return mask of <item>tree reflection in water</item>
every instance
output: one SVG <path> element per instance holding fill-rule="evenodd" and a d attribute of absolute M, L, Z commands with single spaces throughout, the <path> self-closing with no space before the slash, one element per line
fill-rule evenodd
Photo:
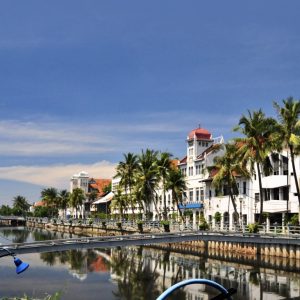
<path fill-rule="evenodd" d="M 29 236 L 31 231 L 25 228 L 3 228 L 1 231 L 1 235 L 7 240 L 12 242 L 13 243 L 22 243 L 26 242 Z"/>
<path fill-rule="evenodd" d="M 155 299 L 159 296 L 160 292 L 158 289 L 157 279 L 159 275 L 156 271 L 156 267 L 152 270 L 150 266 L 147 262 L 147 258 L 143 254 L 143 248 L 139 247 L 136 252 L 131 253 L 123 249 L 119 249 L 114 251 L 111 259 L 111 270 L 117 283 L 118 291 L 113 294 L 119 299 L 148 299 Z"/>

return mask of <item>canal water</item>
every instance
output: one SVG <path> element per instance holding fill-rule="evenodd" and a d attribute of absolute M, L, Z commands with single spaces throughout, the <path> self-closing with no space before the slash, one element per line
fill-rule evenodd
<path fill-rule="evenodd" d="M 126 247 L 128 248 L 73 250 L 57 252 L 25 254 L 18 257 L 30 264 L 30 269 L 18 275 L 15 272 L 15 268 L 11 257 L 0 257 L 0 299 L 15 299 L 24 297 L 24 299 L 45 299 L 50 295 L 58 295 L 56 299 L 100 299 L 107 300 L 124 299 L 128 300 L 141 299 L 150 300 L 155 299 L 166 289 L 173 284 L 182 280 L 190 278 L 204 278 L 213 280 L 228 288 L 237 288 L 237 293 L 232 299 L 300 299 L 300 273 L 297 267 L 284 269 L 283 265 L 292 266 L 287 262 L 275 260 L 259 266 L 256 262 L 250 263 L 241 263 L 240 259 L 235 262 L 231 255 L 230 260 L 222 259 L 217 259 L 208 255 L 204 256 L 178 253 L 145 247 Z M 2 245 L 6 244 L 75 237 L 65 233 L 51 232 L 41 229 L 30 230 L 25 228 L 16 228 L 6 227 L 0 229 L 0 241 Z M 172 300 L 191 300 L 210 299 L 218 294 L 214 289 L 201 285 L 194 285 L 179 290 L 168 299 Z"/>

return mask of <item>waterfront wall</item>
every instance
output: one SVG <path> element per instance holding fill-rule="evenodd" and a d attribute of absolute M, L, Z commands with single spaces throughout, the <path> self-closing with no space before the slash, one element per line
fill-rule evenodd
<path fill-rule="evenodd" d="M 197 238 L 197 240 L 184 242 L 160 244 L 160 246 L 154 246 L 166 249 L 170 249 L 174 251 L 189 253 L 205 254 L 210 253 L 226 253 L 229 255 L 241 255 L 247 257 L 255 257 L 256 260 L 258 256 L 267 257 L 278 257 L 300 261 L 300 245 L 296 239 L 288 239 L 287 237 L 283 244 L 282 240 L 279 244 L 279 239 L 272 238 L 271 242 L 266 238 L 246 236 L 240 236 L 237 238 L 243 242 L 230 241 L 229 236 L 227 241 L 223 240 L 226 239 L 226 235 L 220 236 L 212 236 L 200 234 Z M 118 228 L 112 226 L 86 225 L 56 224 L 37 222 L 39 221 L 27 221 L 27 227 L 43 228 L 54 231 L 74 233 L 74 234 L 90 236 L 114 236 L 138 233 L 137 229 L 132 228 L 128 229 Z M 223 241 L 218 240 L 222 237 Z"/>

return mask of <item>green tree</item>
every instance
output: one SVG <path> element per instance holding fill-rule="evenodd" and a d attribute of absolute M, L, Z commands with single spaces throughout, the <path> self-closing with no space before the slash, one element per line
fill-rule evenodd
<path fill-rule="evenodd" d="M 172 162 L 171 160 L 172 154 L 171 154 L 167 152 L 161 152 L 157 161 L 157 165 L 159 177 L 162 182 L 162 187 L 163 191 L 162 196 L 163 197 L 164 209 L 163 214 L 164 220 L 167 220 L 167 213 L 166 194 L 165 196 L 166 190 L 167 178 L 170 171 L 172 167 Z"/>
<path fill-rule="evenodd" d="M 66 211 L 70 201 L 70 192 L 69 192 L 65 189 L 64 189 L 60 191 L 57 196 L 58 200 L 58 207 L 63 210 L 63 216 L 66 217 Z"/>
<path fill-rule="evenodd" d="M 129 194 L 129 197 L 128 197 L 131 207 L 133 218 L 135 218 L 135 207 L 134 202 L 132 196 L 132 189 L 135 183 L 135 172 L 137 171 L 138 167 L 138 159 L 136 155 L 130 152 L 126 154 L 122 154 L 124 155 L 124 161 L 119 162 L 119 163 L 116 169 L 117 173 L 116 172 L 115 178 L 120 176 L 120 184 L 124 189 L 125 195 Z"/>
<path fill-rule="evenodd" d="M 103 187 L 103 192 L 106 194 L 112 191 L 112 185 L 110 182 L 109 184 Z"/>
<path fill-rule="evenodd" d="M 12 208 L 10 206 L 6 205 L 2 205 L 0 209 L 0 215 L 7 216 L 12 215 Z"/>
<path fill-rule="evenodd" d="M 157 164 L 157 160 L 158 152 L 147 148 L 145 152 L 143 149 L 141 154 L 138 158 L 139 162 L 139 166 L 135 176 L 136 178 L 137 190 L 144 204 L 146 215 L 150 210 L 150 204 L 155 201 L 156 187 L 157 189 L 159 178 Z"/>
<path fill-rule="evenodd" d="M 36 207 L 35 206 L 34 213 L 34 217 L 39 217 L 41 218 L 46 217 L 50 217 L 54 215 L 57 215 L 57 209 L 52 207 L 40 206 Z"/>
<path fill-rule="evenodd" d="M 284 106 L 280 106 L 277 102 L 274 102 L 274 106 L 277 111 L 278 115 L 279 125 L 280 123 L 281 140 L 282 142 L 280 146 L 283 148 L 288 148 L 291 159 L 292 166 L 293 170 L 293 174 L 298 198 L 299 209 L 300 211 L 300 193 L 298 179 L 295 164 L 295 155 L 299 154 L 300 138 L 300 123 L 299 119 L 300 113 L 300 101 L 296 100 L 290 97 L 282 101 Z"/>
<path fill-rule="evenodd" d="M 238 214 L 236 202 L 236 197 L 239 193 L 237 186 L 236 177 L 237 175 L 242 176 L 245 178 L 250 178 L 251 175 L 246 166 L 244 161 L 240 161 L 238 154 L 238 149 L 237 145 L 232 143 L 224 144 L 225 150 L 224 156 L 217 156 L 214 158 L 214 162 L 213 166 L 208 168 L 209 171 L 214 171 L 215 173 L 212 183 L 217 189 L 221 189 L 224 186 L 226 186 L 229 195 L 229 199 L 231 200 L 234 210 L 235 221 L 238 222 L 237 218 Z"/>
<path fill-rule="evenodd" d="M 124 210 L 127 206 L 127 195 L 123 194 L 121 189 L 118 189 L 116 193 L 115 192 L 114 197 L 112 201 L 112 209 L 115 209 L 119 211 L 120 213 L 121 221 L 124 217 Z"/>
<path fill-rule="evenodd" d="M 85 195 L 83 190 L 79 188 L 75 188 L 71 194 L 70 197 L 70 203 L 73 208 L 75 208 L 75 213 L 77 218 L 77 213 L 78 209 L 82 206 L 85 199 Z"/>
<path fill-rule="evenodd" d="M 41 191 L 41 195 L 42 201 L 47 205 L 45 206 L 53 207 L 57 208 L 59 206 L 58 203 L 58 191 L 56 188 L 52 187 L 48 188 L 46 188 Z"/>
<path fill-rule="evenodd" d="M 263 211 L 264 195 L 262 185 L 262 170 L 263 166 L 266 161 L 269 154 L 277 145 L 278 141 L 278 137 L 276 134 L 278 131 L 278 126 L 276 120 L 272 118 L 266 117 L 262 110 L 252 112 L 248 111 L 248 117 L 244 115 L 239 119 L 239 124 L 234 130 L 241 132 L 245 137 L 236 139 L 239 148 L 238 152 L 242 160 L 250 163 L 251 172 L 254 172 L 254 166 L 256 165 L 260 194 L 259 193 L 260 201 L 260 208 L 259 223 L 262 223 L 263 219 Z"/>
<path fill-rule="evenodd" d="M 172 196 L 173 201 L 175 201 L 178 211 L 183 222 L 184 220 L 182 212 L 179 207 L 179 204 L 182 204 L 183 197 L 184 193 L 187 188 L 185 178 L 180 169 L 176 168 L 171 168 L 168 174 L 166 188 L 167 190 L 171 190 Z"/>
<path fill-rule="evenodd" d="M 25 197 L 19 195 L 15 197 L 14 196 L 13 203 L 13 209 L 16 211 L 21 211 L 21 214 L 24 214 L 29 211 L 30 205 L 27 201 Z"/>

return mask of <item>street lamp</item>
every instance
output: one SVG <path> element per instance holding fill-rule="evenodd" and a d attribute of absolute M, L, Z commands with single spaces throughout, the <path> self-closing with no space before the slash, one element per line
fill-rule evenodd
<path fill-rule="evenodd" d="M 15 256 L 15 254 L 10 251 L 6 248 L 0 248 L 0 251 L 3 250 L 7 252 L 6 254 L 0 255 L 0 257 L 8 256 L 12 256 L 14 260 L 14 262 L 16 266 L 16 273 L 19 274 L 25 271 L 29 266 L 29 264 L 24 262 Z"/>

